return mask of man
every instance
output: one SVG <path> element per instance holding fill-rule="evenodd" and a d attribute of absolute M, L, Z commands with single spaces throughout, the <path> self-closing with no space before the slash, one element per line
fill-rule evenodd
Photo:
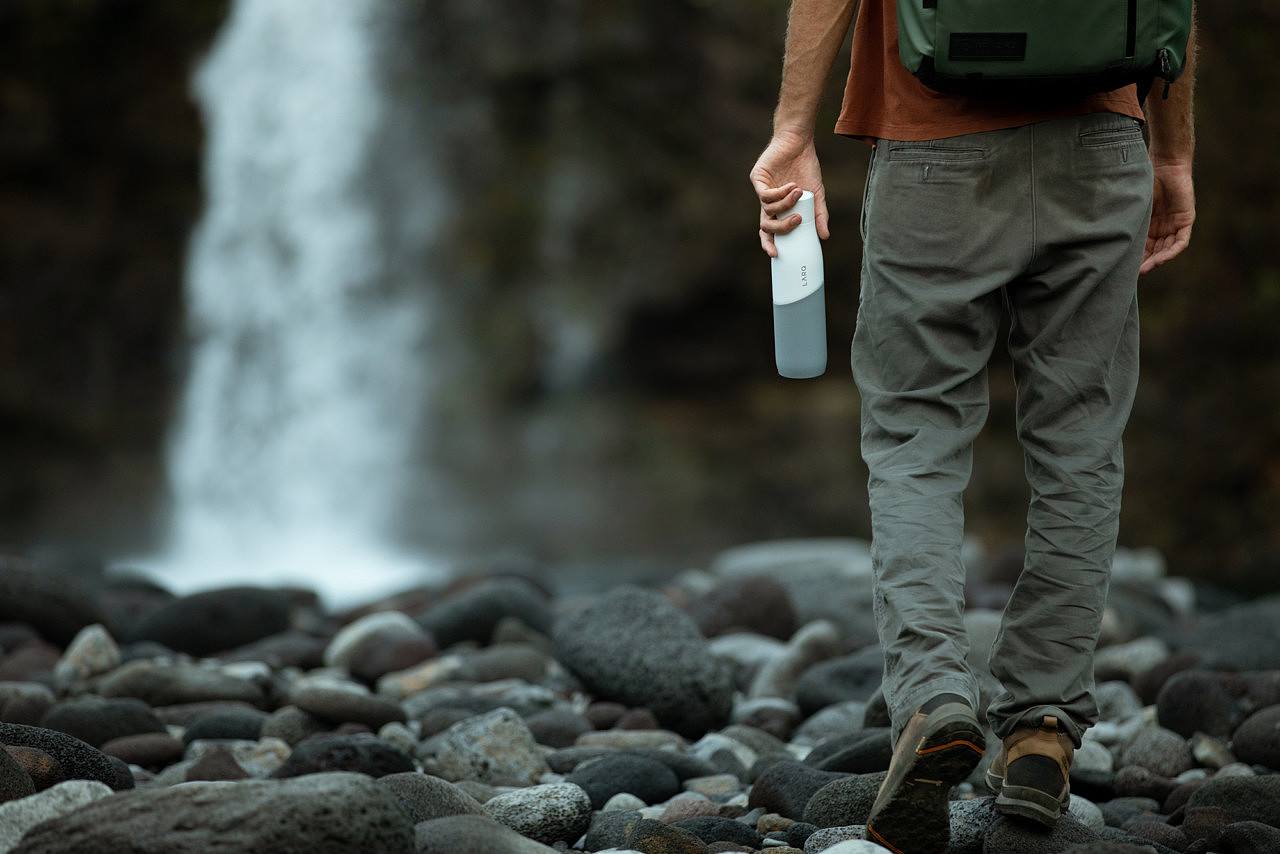
<path fill-rule="evenodd" d="M 1067 773 L 1084 731 L 1097 720 L 1092 664 L 1115 546 L 1123 469 L 1121 434 L 1130 411 L 1137 378 L 1137 278 L 1185 249 L 1194 219 L 1191 106 L 1193 37 L 1186 70 L 1165 99 L 1157 87 L 1142 109 L 1133 86 L 1063 104 L 1008 103 L 933 93 L 899 63 L 893 0 L 793 0 L 773 136 L 750 175 L 761 204 L 760 243 L 773 256 L 773 238 L 800 223 L 789 211 L 803 188 L 814 191 L 817 233 L 829 237 L 827 205 L 813 138 L 820 93 L 856 12 L 851 69 L 836 132 L 873 143 L 863 209 L 864 254 L 859 314 L 852 350 L 853 371 L 862 399 L 862 452 L 869 469 L 877 623 L 886 658 L 884 689 L 895 737 L 894 758 L 869 820 L 870 837 L 900 854 L 939 854 L 949 841 L 948 789 L 971 774 L 985 749 L 975 676 L 966 664 L 967 640 L 963 624 L 962 493 L 970 474 L 972 444 L 989 408 L 985 371 L 1005 305 L 1012 321 L 1008 344 L 1017 383 L 1017 424 L 1031 490 L 1024 569 L 1004 613 L 990 665 L 1002 688 L 985 713 L 1002 746 L 986 778 L 1000 812 L 1052 826 L 1069 800 Z"/>

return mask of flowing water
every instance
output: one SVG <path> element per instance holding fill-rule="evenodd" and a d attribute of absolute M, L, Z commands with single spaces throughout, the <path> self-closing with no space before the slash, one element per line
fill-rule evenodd
<path fill-rule="evenodd" d="M 172 435 L 168 461 L 172 501 L 170 547 L 151 569 L 178 591 L 241 581 L 302 584 L 341 600 L 435 576 L 441 568 L 429 558 L 396 549 L 394 526 L 415 460 L 431 428 L 421 405 L 433 385 L 431 285 L 423 258 L 443 208 L 433 186 L 429 142 L 414 135 L 388 86 L 387 4 L 378 0 L 237 0 L 211 53 L 196 73 L 193 86 L 206 122 L 205 210 L 189 248 L 187 292 L 192 355 L 184 398 Z"/>

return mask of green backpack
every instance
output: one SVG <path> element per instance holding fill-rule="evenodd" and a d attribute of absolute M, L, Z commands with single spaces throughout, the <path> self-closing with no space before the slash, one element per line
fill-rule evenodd
<path fill-rule="evenodd" d="M 1183 70 L 1192 23 L 1192 0 L 896 0 L 900 59 L 923 83 L 939 91 L 982 97 L 1029 98 L 1037 100 L 1073 98 L 1138 82 L 1143 97 L 1156 77 L 1166 80 L 1165 93 Z"/>

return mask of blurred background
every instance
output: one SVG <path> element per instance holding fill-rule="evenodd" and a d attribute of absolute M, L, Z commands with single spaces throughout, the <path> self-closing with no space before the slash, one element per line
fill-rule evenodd
<path fill-rule="evenodd" d="M 735 544 L 775 538 L 868 536 L 864 470 L 858 454 L 858 401 L 846 361 L 857 305 L 859 207 L 868 148 L 831 134 L 848 55 L 832 76 L 818 140 L 831 200 L 833 237 L 825 244 L 830 367 L 821 380 L 784 381 L 773 371 L 768 262 L 756 243 L 756 203 L 746 174 L 769 135 L 788 3 L 781 0 L 0 0 L 0 549 L 151 567 L 175 581 L 225 577 L 312 582 L 318 578 L 409 579 L 469 562 L 623 580 L 686 569 Z M 1172 572 L 1249 592 L 1280 589 L 1280 266 L 1274 253 L 1280 220 L 1279 105 L 1269 63 L 1280 10 L 1271 0 L 1219 0 L 1200 9 L 1198 220 L 1189 253 L 1142 281 L 1144 376 L 1130 431 L 1122 545 L 1159 549 Z M 1013 389 L 1005 356 L 992 363 L 993 406 L 966 505 L 973 542 L 995 555 L 1019 549 L 1026 495 L 1012 421 Z"/>

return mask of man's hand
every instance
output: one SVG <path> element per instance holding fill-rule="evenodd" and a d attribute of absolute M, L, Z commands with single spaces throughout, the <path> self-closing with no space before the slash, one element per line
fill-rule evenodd
<path fill-rule="evenodd" d="M 1154 164 L 1153 209 L 1140 274 L 1144 275 L 1180 254 L 1189 244 L 1195 216 L 1195 202 L 1191 163 L 1176 161 Z"/>
<path fill-rule="evenodd" d="M 800 224 L 800 217 L 796 215 L 778 219 L 796 204 L 804 188 L 814 193 L 815 224 L 820 237 L 826 239 L 829 235 L 827 209 L 819 164 L 812 138 L 797 133 L 777 132 L 750 172 L 751 181 L 761 204 L 759 237 L 762 248 L 771 257 L 777 257 L 774 235 L 791 231 Z"/>

